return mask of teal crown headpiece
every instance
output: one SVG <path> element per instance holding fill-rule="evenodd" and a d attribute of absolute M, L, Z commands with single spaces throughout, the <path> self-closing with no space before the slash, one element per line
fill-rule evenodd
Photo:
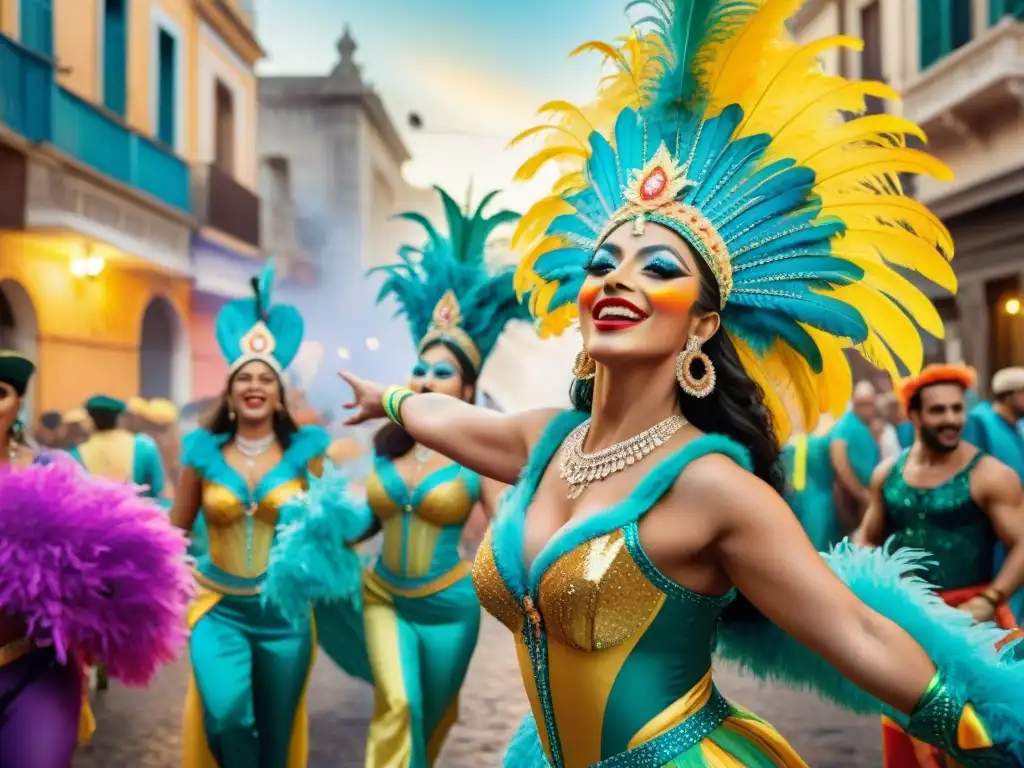
<path fill-rule="evenodd" d="M 232 374 L 247 363 L 258 360 L 267 364 L 277 373 L 283 372 L 297 355 L 303 339 L 304 323 L 301 314 L 292 305 L 272 305 L 272 289 L 274 270 L 272 261 L 268 261 L 261 275 L 251 280 L 254 298 L 232 300 L 218 312 L 215 329 L 218 344 Z"/>
<path fill-rule="evenodd" d="M 442 189 L 435 187 L 442 200 L 449 233 L 445 238 L 426 217 L 416 212 L 401 213 L 396 217 L 418 223 L 427 233 L 427 242 L 423 247 L 403 246 L 399 251 L 399 263 L 370 270 L 385 272 L 386 278 L 378 297 L 378 303 L 391 295 L 400 304 L 399 313 L 406 315 L 415 344 L 420 352 L 437 341 L 448 342 L 458 348 L 478 374 L 509 320 L 530 318 L 526 308 L 518 301 L 514 285 L 514 266 L 491 273 L 484 262 L 487 240 L 497 226 L 518 220 L 519 214 L 505 209 L 487 217 L 483 211 L 498 192 L 488 194 L 473 213 L 466 212 Z"/>
<path fill-rule="evenodd" d="M 0 349 L 0 380 L 9 383 L 21 397 L 27 389 L 28 383 L 35 370 L 35 365 L 29 358 L 14 350 Z"/>
<path fill-rule="evenodd" d="M 914 272 L 948 290 L 955 290 L 950 233 L 927 208 L 904 194 L 900 174 L 925 174 L 949 180 L 950 170 L 927 153 L 907 146 L 907 137 L 925 138 L 917 125 L 890 114 L 866 114 L 866 98 L 893 99 L 899 95 L 883 83 L 850 81 L 823 71 L 819 58 L 832 48 L 862 49 L 861 41 L 841 35 L 802 44 L 791 39 L 786 25 L 802 4 L 795 0 L 632 0 L 627 8 L 644 7 L 643 29 L 614 45 L 590 42 L 577 49 L 597 51 L 615 65 L 593 103 L 579 108 L 560 100 L 541 109 L 558 116 L 554 124 L 525 130 L 514 142 L 550 128 L 547 144 L 526 161 L 516 177 L 525 181 L 552 159 L 570 171 L 523 217 L 512 244 L 526 253 L 516 278 L 544 334 L 559 333 L 575 318 L 577 297 L 594 250 L 615 228 L 628 224 L 638 237 L 652 222 L 678 233 L 715 278 L 722 324 L 750 376 L 762 387 L 779 435 L 812 429 L 820 412 L 841 413 L 850 397 L 851 372 L 843 350 L 851 346 L 894 377 L 919 370 L 924 357 L 920 329 L 941 337 L 942 321 L 928 297 L 893 266 Z"/>

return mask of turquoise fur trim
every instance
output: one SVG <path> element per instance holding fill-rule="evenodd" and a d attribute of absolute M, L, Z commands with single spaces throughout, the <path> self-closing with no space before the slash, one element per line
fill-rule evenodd
<path fill-rule="evenodd" d="M 526 585 L 526 580 L 522 549 L 526 511 L 549 463 L 567 435 L 577 426 L 589 417 L 588 412 L 568 410 L 559 413 L 552 418 L 531 452 L 529 460 L 518 482 L 504 494 L 500 508 L 492 523 L 492 545 L 497 569 L 503 582 L 521 598 Z"/>
<path fill-rule="evenodd" d="M 212 480 L 216 469 L 224 464 L 222 449 L 231 437 L 225 433 L 214 434 L 204 429 L 196 429 L 183 439 L 182 464 L 193 469 L 204 478 Z M 315 426 L 304 426 L 293 434 L 289 446 L 282 456 L 282 463 L 286 463 L 296 471 L 303 470 L 310 461 L 324 454 L 331 442 L 329 434 L 322 428 Z"/>
<path fill-rule="evenodd" d="M 512 738 L 507 748 L 502 762 L 503 768 L 551 768 L 544 751 L 535 720 L 532 714 L 528 714 L 523 720 Z"/>
<path fill-rule="evenodd" d="M 271 550 L 263 601 L 275 604 L 287 619 L 297 626 L 308 619 L 310 604 L 323 601 L 342 600 L 358 605 L 361 598 L 362 566 L 358 553 L 347 544 L 366 530 L 367 504 L 350 496 L 349 476 L 327 461 L 321 478 L 311 477 L 309 490 L 290 505 L 279 527 Z"/>
<path fill-rule="evenodd" d="M 875 549 L 857 547 L 845 540 L 824 556 L 832 570 L 869 607 L 900 625 L 921 645 L 942 672 L 948 686 L 963 700 L 972 702 L 996 744 L 1005 745 L 1024 764 L 1024 661 L 1013 659 L 1017 649 L 1008 646 L 998 653 L 994 647 L 1007 634 L 992 623 L 976 624 L 968 613 L 949 607 L 928 584 L 915 575 L 929 555 L 919 550 L 892 550 L 890 545 Z M 795 688 L 813 689 L 823 696 L 859 713 L 882 713 L 883 704 L 845 679 L 827 662 L 765 620 L 761 622 L 723 622 L 718 649 L 720 657 L 739 662 L 744 669 L 760 678 L 780 682 Z"/>
<path fill-rule="evenodd" d="M 448 237 L 442 236 L 425 216 L 416 212 L 400 213 L 398 217 L 419 224 L 425 231 L 428 240 L 422 248 L 403 246 L 399 251 L 399 263 L 370 270 L 383 272 L 386 277 L 378 297 L 379 302 L 390 296 L 399 304 L 398 314 L 406 316 L 414 343 L 418 346 L 433 325 L 434 308 L 448 291 L 455 293 L 461 316 L 459 327 L 472 340 L 480 355 L 481 363 L 487 359 L 507 323 L 516 319 L 528 321 L 530 317 L 527 307 L 520 303 L 513 284 L 514 267 L 490 272 L 485 262 L 487 240 L 497 226 L 518 220 L 519 214 L 504 209 L 489 217 L 483 212 L 497 193 L 487 194 L 473 214 L 466 212 L 442 189 L 435 187 L 444 208 L 448 229 Z"/>

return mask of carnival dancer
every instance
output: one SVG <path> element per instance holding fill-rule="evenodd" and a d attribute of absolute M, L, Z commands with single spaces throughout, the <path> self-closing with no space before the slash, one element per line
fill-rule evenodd
<path fill-rule="evenodd" d="M 924 294 L 889 265 L 898 264 L 952 289 L 950 234 L 924 206 L 902 195 L 897 173 L 917 171 L 948 179 L 948 169 L 929 155 L 906 146 L 903 134 L 921 135 L 917 126 L 888 114 L 842 119 L 865 109 L 864 96 L 896 97 L 890 87 L 824 74 L 817 60 L 830 48 L 860 46 L 847 36 L 801 45 L 790 40 L 785 24 L 801 5 L 793 0 L 656 2 L 650 6 L 647 35 L 630 37 L 619 47 L 590 45 L 617 63 L 598 98 L 623 100 L 609 140 L 600 129 L 576 137 L 580 114 L 562 101 L 547 106 L 571 115 L 555 128 L 567 138 L 563 152 L 547 147 L 524 166 L 524 177 L 550 159 L 585 162 L 523 217 L 514 243 L 529 250 L 518 277 L 543 332 L 559 333 L 578 315 L 583 338 L 571 411 L 500 414 L 434 394 L 380 388 L 347 372 L 358 421 L 388 414 L 419 442 L 489 477 L 514 483 L 473 566 L 482 605 L 512 630 L 532 712 L 506 755 L 507 766 L 803 766 L 803 761 L 775 730 L 722 697 L 712 681 L 712 648 L 762 674 L 812 686 L 858 710 L 890 713 L 911 734 L 943 748 L 965 766 L 1019 765 L 1024 758 L 1024 665 L 1000 658 L 993 645 L 1005 632 L 943 604 L 924 583 L 905 576 L 925 555 L 843 546 L 824 558 L 815 551 L 782 499 L 778 446 L 793 431 L 811 431 L 820 409 L 838 416 L 849 401 L 853 384 L 844 350 L 851 342 L 895 376 L 898 360 L 916 372 L 924 359 L 919 326 L 941 335 L 941 319 Z M 737 591 L 764 615 L 741 611 Z"/>
<path fill-rule="evenodd" d="M 305 692 L 316 649 L 309 608 L 296 627 L 260 600 L 275 530 L 288 505 L 306 490 L 310 474 L 319 474 L 329 439 L 320 427 L 297 427 L 286 409 L 281 375 L 299 350 L 303 334 L 303 319 L 293 306 L 271 304 L 273 269 L 269 263 L 261 277 L 253 280 L 254 297 L 226 303 L 216 318 L 217 342 L 230 367 L 225 391 L 214 411 L 184 441 L 181 477 L 171 513 L 172 523 L 189 532 L 200 515 L 206 521 L 208 554 L 201 558 L 195 572 L 201 593 L 189 614 L 192 679 L 186 701 L 183 747 L 185 768 L 297 768 L 306 765 L 308 749 Z"/>
<path fill-rule="evenodd" d="M 62 418 L 65 428 L 63 446 L 66 449 L 74 448 L 87 440 L 92 431 L 91 421 L 84 408 L 80 407 L 64 413 Z"/>
<path fill-rule="evenodd" d="M 854 540 L 866 546 L 881 546 L 891 535 L 896 546 L 916 548 L 932 554 L 918 575 L 939 590 L 943 600 L 983 622 L 993 621 L 1004 629 L 1016 628 L 1016 621 L 1005 601 L 1024 581 L 1024 511 L 1020 480 L 1010 468 L 961 439 L 966 415 L 964 394 L 975 382 L 974 370 L 959 366 L 932 365 L 902 384 L 900 395 L 917 434 L 914 445 L 894 460 L 883 462 L 874 473 L 871 489 L 872 501 Z M 889 768 L 943 765 L 940 751 L 912 739 L 887 717 L 883 719 L 884 764 Z M 1001 568 L 994 568 L 995 543 L 1001 540 L 1009 554 Z"/>
<path fill-rule="evenodd" d="M 397 424 L 388 424 L 375 436 L 373 468 L 366 482 L 367 508 L 346 510 L 353 520 L 365 520 L 364 530 L 346 537 L 366 539 L 378 530 L 382 533 L 382 553 L 365 573 L 361 617 L 357 612 L 358 602 L 335 601 L 316 606 L 320 645 L 341 668 L 374 684 L 375 708 L 368 732 L 366 768 L 406 767 L 417 768 L 433 765 L 458 714 L 458 696 L 477 642 L 481 608 L 472 586 L 469 563 L 462 560 L 459 549 L 463 529 L 478 501 L 490 509 L 502 487 L 419 443 Z M 410 389 L 469 403 L 476 400 L 478 376 L 508 321 L 529 316 L 515 296 L 512 268 L 490 272 L 485 263 L 487 239 L 496 227 L 519 218 L 508 210 L 485 216 L 485 208 L 497 193 L 488 194 L 475 212 L 463 213 L 450 195 L 437 188 L 447 215 L 447 238 L 418 212 L 399 215 L 424 227 L 428 236 L 425 248 L 402 247 L 398 264 L 382 268 L 386 276 L 378 300 L 394 297 L 408 321 L 419 356 L 411 372 Z M 316 574 L 305 549 L 321 538 L 316 527 L 281 537 L 282 558 Z M 276 593 L 284 603 L 303 599 L 303 590 L 283 581 Z M 327 552 L 325 569 L 337 568 L 337 548 Z"/>
<path fill-rule="evenodd" d="M 38 454 L 25 443 L 18 414 L 35 365 L 27 358 L 12 350 L 0 350 L 0 433 L 4 437 L 0 463 L 0 765 L 51 768 L 70 768 L 77 741 L 87 734 L 92 717 L 83 701 L 83 665 L 105 663 L 114 677 L 133 685 L 146 685 L 160 666 L 175 659 L 185 643 L 184 614 L 193 589 L 185 555 L 186 539 L 167 524 L 165 516 L 152 501 L 139 497 L 130 486 L 90 477 L 65 454 Z"/>
<path fill-rule="evenodd" d="M 1024 422 L 1024 368 L 1016 367 L 998 370 L 991 380 L 992 401 L 976 403 L 970 408 L 963 438 L 1013 469 L 1024 483 L 1024 435 L 1021 431 L 1021 426 Z M 1010 597 L 1009 605 L 1018 619 L 1024 617 L 1024 590 L 1020 590 Z M 997 567 L 1002 564 L 1005 553 L 1001 545 L 996 552 Z"/>
<path fill-rule="evenodd" d="M 84 407 L 93 425 L 93 433 L 82 443 L 69 449 L 69 453 L 91 474 L 124 483 L 131 483 L 141 488 L 141 494 L 150 498 L 159 499 L 163 496 L 165 481 L 164 470 L 156 444 L 151 438 L 143 434 L 135 434 L 119 425 L 119 420 L 127 407 L 124 402 L 106 395 L 96 395 L 87 401 Z"/>
<path fill-rule="evenodd" d="M 180 472 L 181 440 L 178 409 L 173 403 L 165 398 L 153 398 L 147 402 L 145 412 L 148 428 L 144 430 L 156 445 L 167 479 L 168 490 L 172 493 L 177 484 Z"/>

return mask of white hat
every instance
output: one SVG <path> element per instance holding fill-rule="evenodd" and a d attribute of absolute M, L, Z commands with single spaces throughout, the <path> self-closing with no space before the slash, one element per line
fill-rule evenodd
<path fill-rule="evenodd" d="M 1000 370 L 994 374 L 992 381 L 992 387 L 993 395 L 998 396 L 1024 390 L 1024 367 L 1011 367 Z"/>

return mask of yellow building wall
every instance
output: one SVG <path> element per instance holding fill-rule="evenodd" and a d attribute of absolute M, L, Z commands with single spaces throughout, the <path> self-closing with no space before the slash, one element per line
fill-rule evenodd
<path fill-rule="evenodd" d="M 196 162 L 212 162 L 213 155 L 215 123 L 214 92 L 212 85 L 203 88 L 203 78 L 211 78 L 222 72 L 223 81 L 237 92 L 234 105 L 236 121 L 242 121 L 243 129 L 236 132 L 235 178 L 239 183 L 253 191 L 258 192 L 258 165 L 256 141 L 257 99 L 257 80 L 254 70 L 244 64 L 240 57 L 233 55 L 228 46 L 209 25 L 205 25 L 204 32 L 198 36 L 199 50 L 197 65 L 197 90 L 202 99 L 210 99 L 209 103 L 197 106 L 193 116 L 195 144 L 198 150 Z"/>
<path fill-rule="evenodd" d="M 0 33 L 16 40 L 20 39 L 20 27 L 19 4 L 19 0 L 0 0 Z"/>
<path fill-rule="evenodd" d="M 62 71 L 58 76 L 59 84 L 88 101 L 96 103 L 99 99 L 99 4 L 102 0 L 53 0 L 53 22 L 54 50 Z"/>
<path fill-rule="evenodd" d="M 153 298 L 163 296 L 172 304 L 185 327 L 189 326 L 190 288 L 187 279 L 175 278 L 111 262 L 97 278 L 75 279 L 68 269 L 69 258 L 60 245 L 43 237 L 14 233 L 0 234 L 0 281 L 13 280 L 22 286 L 32 302 L 38 327 L 37 368 L 34 405 L 37 413 L 52 409 L 62 411 L 78 406 L 90 396 L 100 392 L 123 399 L 138 394 L 140 383 L 140 345 L 144 312 Z"/>

